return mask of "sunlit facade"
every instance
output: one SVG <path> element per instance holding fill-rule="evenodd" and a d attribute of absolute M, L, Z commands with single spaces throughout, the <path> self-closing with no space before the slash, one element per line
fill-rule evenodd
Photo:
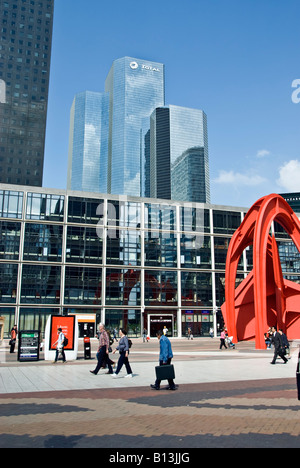
<path fill-rule="evenodd" d="M 156 107 L 164 105 L 165 98 L 164 81 L 164 64 L 127 57 L 123 57 L 114 61 L 105 83 L 105 91 L 109 93 L 110 99 L 109 157 L 108 166 L 109 193 L 115 194 L 136 196 L 145 195 L 145 163 L 150 151 L 149 144 L 150 115 Z"/>
<path fill-rule="evenodd" d="M 67 188 L 71 190 L 105 193 L 107 192 L 107 174 L 108 152 L 109 104 L 109 97 L 107 93 L 99 93 L 86 91 L 76 95 L 73 102 L 70 114 L 69 156 L 68 165 Z"/>

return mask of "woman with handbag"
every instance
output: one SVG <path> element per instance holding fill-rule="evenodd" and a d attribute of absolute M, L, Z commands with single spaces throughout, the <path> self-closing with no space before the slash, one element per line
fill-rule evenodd
<path fill-rule="evenodd" d="M 128 359 L 130 346 L 126 331 L 123 327 L 119 331 L 120 341 L 119 339 L 119 344 L 115 350 L 113 351 L 113 355 L 118 349 L 120 356 L 118 362 L 116 371 L 112 376 L 113 378 L 117 378 L 120 371 L 123 365 L 125 365 L 127 372 L 127 377 L 131 378 L 133 376 L 130 364 Z"/>
<path fill-rule="evenodd" d="M 14 353 L 15 346 L 17 337 L 17 325 L 14 325 L 14 326 L 11 331 L 11 338 L 9 342 L 10 348 L 10 353 Z"/>

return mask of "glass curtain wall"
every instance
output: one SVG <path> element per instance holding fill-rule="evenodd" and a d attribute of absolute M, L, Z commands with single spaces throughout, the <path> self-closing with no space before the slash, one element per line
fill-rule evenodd
<path fill-rule="evenodd" d="M 195 336 L 205 336 L 212 326 L 216 334 L 222 325 L 221 306 L 225 299 L 225 269 L 226 255 L 231 237 L 242 221 L 244 213 L 237 209 L 228 210 L 219 206 L 202 204 L 164 203 L 157 200 L 111 196 L 94 199 L 89 193 L 79 197 L 71 192 L 52 191 L 45 189 L 18 192 L 13 189 L 0 192 L 0 314 L 6 318 L 5 333 L 15 319 L 22 328 L 39 324 L 43 329 L 47 314 L 76 313 L 97 326 L 101 320 L 109 327 L 127 326 L 132 335 L 140 336 L 145 327 L 152 335 L 159 326 L 166 324 L 172 336 L 185 336 L 188 327 L 192 327 Z M 300 283 L 300 255 L 294 249 L 290 240 L 276 227 L 280 255 L 285 276 Z M 239 262 L 237 284 L 251 271 L 253 263 L 252 247 L 245 250 Z"/>

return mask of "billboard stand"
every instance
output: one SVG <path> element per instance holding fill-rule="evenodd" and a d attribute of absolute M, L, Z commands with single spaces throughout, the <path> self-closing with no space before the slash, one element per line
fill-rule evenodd
<path fill-rule="evenodd" d="M 19 331 L 18 336 L 18 361 L 22 362 L 33 361 L 39 361 L 39 352 L 40 346 L 39 331 L 35 330 L 30 330 L 28 331 Z"/>
<path fill-rule="evenodd" d="M 78 353 L 78 321 L 76 315 L 60 316 L 62 315 L 49 315 L 46 325 L 45 332 L 45 346 L 44 355 L 46 361 L 54 361 L 56 352 L 56 345 L 52 345 L 57 341 L 58 337 L 57 331 L 60 327 L 63 333 L 68 340 L 68 345 L 64 349 L 67 362 L 68 361 L 76 360 Z"/>

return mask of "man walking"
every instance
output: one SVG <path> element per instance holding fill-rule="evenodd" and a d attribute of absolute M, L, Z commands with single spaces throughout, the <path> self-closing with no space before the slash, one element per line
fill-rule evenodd
<path fill-rule="evenodd" d="M 164 334 L 162 330 L 161 329 L 158 333 L 157 331 L 157 337 L 160 343 L 160 347 L 159 364 L 161 366 L 166 365 L 170 365 L 173 357 L 173 354 L 171 344 L 169 338 Z M 168 379 L 169 386 L 166 388 L 169 390 L 176 390 L 177 387 L 176 387 L 174 382 L 173 379 Z M 160 385 L 161 381 L 162 380 L 156 379 L 155 384 L 150 387 L 158 391 L 160 389 Z"/>
<path fill-rule="evenodd" d="M 53 363 L 57 363 L 59 356 L 60 353 L 62 355 L 63 363 L 67 362 L 66 361 L 66 359 L 64 349 L 65 336 L 62 331 L 62 328 L 58 328 L 57 332 L 58 336 L 58 340 L 54 343 L 53 342 L 53 346 L 57 345 L 56 348 L 56 352 L 55 359 Z"/>
<path fill-rule="evenodd" d="M 284 362 L 285 364 L 289 361 L 285 358 L 285 352 L 283 348 L 282 338 L 280 334 L 277 331 L 276 327 L 272 327 L 272 333 L 273 331 L 272 340 L 272 345 L 273 343 L 275 349 L 274 352 L 273 360 L 272 360 L 271 364 L 275 364 L 276 362 L 277 356 L 280 356 L 281 358 Z"/>
<path fill-rule="evenodd" d="M 89 371 L 96 376 L 97 374 L 101 368 L 107 364 L 109 370 L 109 374 L 113 374 L 113 370 L 109 358 L 109 348 L 110 346 L 108 333 L 106 331 L 104 325 L 100 322 L 99 329 L 99 346 L 96 357 L 97 355 L 98 362 L 96 367 L 93 371 Z"/>

